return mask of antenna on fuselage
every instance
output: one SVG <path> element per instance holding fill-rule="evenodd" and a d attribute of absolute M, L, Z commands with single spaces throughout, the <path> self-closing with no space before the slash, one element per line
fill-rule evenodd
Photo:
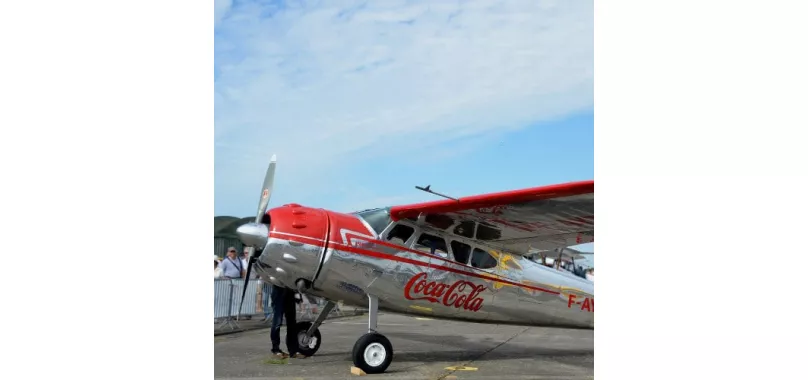
<path fill-rule="evenodd" d="M 454 198 L 431 190 L 430 187 L 432 185 L 428 185 L 425 187 L 415 186 L 416 189 L 433 194 L 459 202 L 459 199 Z"/>

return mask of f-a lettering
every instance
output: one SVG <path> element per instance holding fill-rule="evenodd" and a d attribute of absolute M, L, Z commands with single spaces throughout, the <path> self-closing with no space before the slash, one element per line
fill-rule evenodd
<path fill-rule="evenodd" d="M 576 301 L 577 296 L 574 294 L 568 294 L 568 308 L 572 308 L 573 305 L 580 305 L 579 309 L 582 311 L 594 312 L 594 299 L 589 298 L 585 296 L 583 301 Z"/>

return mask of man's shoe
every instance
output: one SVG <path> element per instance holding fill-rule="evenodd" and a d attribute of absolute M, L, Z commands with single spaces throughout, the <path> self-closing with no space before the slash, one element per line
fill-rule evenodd
<path fill-rule="evenodd" d="M 273 352 L 273 356 L 274 355 L 279 358 L 284 359 L 289 358 L 289 355 L 281 351 L 277 352 Z"/>

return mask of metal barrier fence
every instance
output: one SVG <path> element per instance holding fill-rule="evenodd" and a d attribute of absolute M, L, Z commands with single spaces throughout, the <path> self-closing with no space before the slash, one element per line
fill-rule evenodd
<path fill-rule="evenodd" d="M 214 322 L 220 324 L 219 329 L 228 326 L 232 329 L 239 328 L 236 318 L 239 314 L 239 307 L 244 287 L 244 279 L 214 279 Z M 248 285 L 244 301 L 241 310 L 241 316 L 253 318 L 258 317 L 269 323 L 272 318 L 271 303 L 269 299 L 270 295 L 270 285 L 260 280 L 251 280 Z M 298 308 L 297 317 L 298 321 L 310 321 L 315 319 L 326 301 L 320 298 L 302 294 L 302 303 Z M 330 314 L 345 315 L 340 301 L 332 310 Z M 354 314 L 358 313 L 360 308 L 354 308 Z"/>

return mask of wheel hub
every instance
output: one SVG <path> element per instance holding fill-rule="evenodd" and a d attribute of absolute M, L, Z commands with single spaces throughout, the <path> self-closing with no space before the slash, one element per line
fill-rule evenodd
<path fill-rule="evenodd" d="M 299 335 L 298 336 L 299 346 L 313 348 L 316 344 L 316 337 L 308 337 L 306 333 L 302 331 L 297 334 Z"/>
<path fill-rule="evenodd" d="M 366 347 L 364 351 L 364 358 L 366 363 L 371 366 L 374 367 L 381 365 L 384 361 L 386 357 L 386 351 L 384 347 L 379 343 L 372 343 Z"/>

